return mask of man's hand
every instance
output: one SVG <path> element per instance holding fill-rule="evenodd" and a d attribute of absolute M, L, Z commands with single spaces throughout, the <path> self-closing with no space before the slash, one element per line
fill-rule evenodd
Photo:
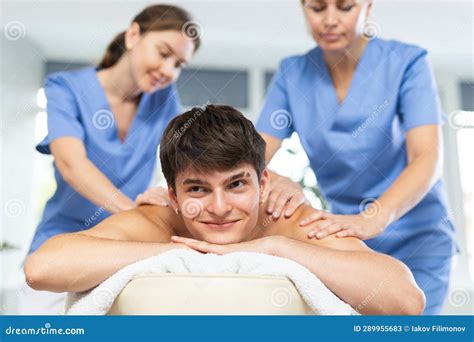
<path fill-rule="evenodd" d="M 231 244 L 222 245 L 209 243 L 207 242 L 193 239 L 176 236 L 172 236 L 171 239 L 173 243 L 182 243 L 195 250 L 203 253 L 226 254 L 236 252 L 251 252 L 262 253 L 271 255 L 275 244 L 283 236 L 270 236 L 261 238 L 254 240 Z"/>

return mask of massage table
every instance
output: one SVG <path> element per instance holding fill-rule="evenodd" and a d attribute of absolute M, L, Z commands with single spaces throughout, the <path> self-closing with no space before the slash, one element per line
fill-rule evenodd
<path fill-rule="evenodd" d="M 155 274 L 139 275 L 129 282 L 117 297 L 107 315 L 306 315 L 311 314 L 311 310 L 299 294 L 293 283 L 286 277 L 274 276 L 231 274 L 192 274 L 188 273 L 178 274 Z"/>

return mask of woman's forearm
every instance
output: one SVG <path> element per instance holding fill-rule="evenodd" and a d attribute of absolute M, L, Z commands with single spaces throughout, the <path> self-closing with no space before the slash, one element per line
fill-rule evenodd
<path fill-rule="evenodd" d="M 322 247 L 292 239 L 286 239 L 273 249 L 275 255 L 290 259 L 306 267 L 313 273 L 336 295 L 362 314 L 420 314 L 424 307 L 424 296 L 422 292 L 417 286 L 408 268 L 398 261 L 388 256 L 373 252 L 353 251 L 343 251 Z"/>
<path fill-rule="evenodd" d="M 436 153 L 428 153 L 419 156 L 409 164 L 394 182 L 378 199 L 379 216 L 385 227 L 397 220 L 419 203 L 439 178 L 440 176 L 440 163 Z"/>
<path fill-rule="evenodd" d="M 87 158 L 82 158 L 79 160 L 75 161 L 73 165 L 63 166 L 60 171 L 66 182 L 72 186 L 76 191 L 96 205 L 112 213 L 116 213 L 125 210 L 132 209 L 135 205 L 134 201 L 118 190 L 111 181 Z"/>
<path fill-rule="evenodd" d="M 48 240 L 36 251 L 28 257 L 25 266 L 25 273 L 28 284 L 34 289 L 58 292 L 81 292 L 93 288 L 122 268 L 135 262 L 175 248 L 183 248 L 181 244 L 163 243 L 135 242 L 98 238 L 80 234 L 75 233 L 58 235 Z"/>

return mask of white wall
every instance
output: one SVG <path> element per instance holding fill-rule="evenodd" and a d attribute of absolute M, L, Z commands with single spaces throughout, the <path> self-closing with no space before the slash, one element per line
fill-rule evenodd
<path fill-rule="evenodd" d="M 444 146 L 445 144 L 443 178 L 446 185 L 449 204 L 457 230 L 456 235 L 456 239 L 459 244 L 460 254 L 454 258 L 449 294 L 445 302 L 443 314 L 474 314 L 474 306 L 473 275 L 472 273 L 474 264 L 473 251 L 468 249 L 467 239 L 469 235 L 467 231 L 469 228 L 472 237 L 474 227 L 467 227 L 465 217 L 465 207 L 463 201 L 463 192 L 460 181 L 459 154 L 456 136 L 456 130 L 447 123 L 443 128 Z M 441 98 L 443 110 L 448 115 L 461 107 L 460 89 L 459 82 L 462 80 L 474 80 L 474 76 L 469 69 L 465 69 L 458 73 L 446 68 L 435 69 L 435 73 Z M 470 189 L 471 193 L 474 189 Z"/>
<path fill-rule="evenodd" d="M 1 204 L 2 212 L 0 234 L 0 241 L 6 240 L 15 245 L 20 246 L 20 250 L 0 253 L 0 276 L 2 301 L 3 305 L 8 305 L 6 292 L 18 285 L 21 256 L 25 253 L 32 232 L 36 223 L 35 207 L 35 200 L 32 196 L 34 169 L 34 133 L 35 115 L 38 110 L 36 103 L 36 94 L 42 83 L 44 61 L 42 52 L 30 41 L 26 35 L 17 39 L 11 35 L 9 40 L 2 30 L 1 35 L 1 101 L 1 173 Z M 0 309 L 9 310 L 4 307 Z"/>

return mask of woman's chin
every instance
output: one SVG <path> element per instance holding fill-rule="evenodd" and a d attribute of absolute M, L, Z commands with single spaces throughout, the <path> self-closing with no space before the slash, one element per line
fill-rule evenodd
<path fill-rule="evenodd" d="M 150 82 L 143 83 L 145 84 L 141 84 L 140 87 L 141 91 L 145 93 L 152 93 L 158 90 L 162 89 L 167 85 L 159 84 L 154 84 Z"/>
<path fill-rule="evenodd" d="M 320 38 L 316 41 L 318 46 L 323 50 L 327 52 L 333 52 L 344 51 L 349 47 L 349 43 L 348 42 L 345 38 L 341 37 L 340 39 L 334 40 L 330 40 L 328 41 L 324 39 L 319 37 Z"/>
<path fill-rule="evenodd" d="M 153 84 L 149 84 L 141 87 L 142 92 L 147 93 L 152 93 L 159 89 L 159 88 L 152 85 Z"/>
<path fill-rule="evenodd" d="M 336 42 L 322 42 L 320 45 L 321 49 L 322 49 L 327 52 L 343 52 L 347 49 L 348 45 L 347 44 L 343 42 L 338 41 Z"/>

